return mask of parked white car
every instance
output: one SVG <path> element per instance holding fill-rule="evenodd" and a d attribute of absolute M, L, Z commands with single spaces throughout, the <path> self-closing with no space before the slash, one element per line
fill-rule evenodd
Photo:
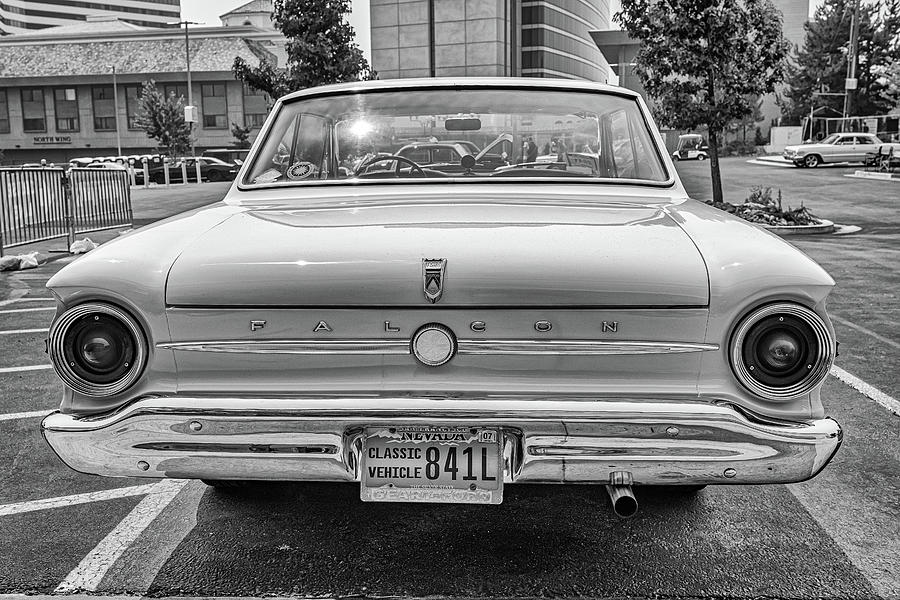
<path fill-rule="evenodd" d="M 783 154 L 784 158 L 793 162 L 796 166 L 813 168 L 823 163 L 865 162 L 867 153 L 874 153 L 882 143 L 875 135 L 866 133 L 834 133 L 817 143 L 792 146 L 786 147 Z"/>
<path fill-rule="evenodd" d="M 468 78 L 357 82 L 298 91 L 279 100 L 224 201 L 118 238 L 63 268 L 47 283 L 59 305 L 48 338 L 48 353 L 64 385 L 60 410 L 43 420 L 43 435 L 63 461 L 78 471 L 109 476 L 196 478 L 226 489 L 254 480 L 355 481 L 363 501 L 500 503 L 506 485 L 529 483 L 605 486 L 620 517 L 637 511 L 631 485 L 666 485 L 671 493 L 692 493 L 708 484 L 772 484 L 805 481 L 822 470 L 841 445 L 842 428 L 825 414 L 820 391 L 836 355 L 836 339 L 824 307 L 834 279 L 796 248 L 742 219 L 689 199 L 642 98 L 625 88 L 565 80 Z M 515 149 L 560 121 L 600 152 L 565 152 L 564 161 L 491 167 L 464 150 L 453 164 L 421 164 L 399 152 L 424 121 L 437 141 L 510 139 Z"/>

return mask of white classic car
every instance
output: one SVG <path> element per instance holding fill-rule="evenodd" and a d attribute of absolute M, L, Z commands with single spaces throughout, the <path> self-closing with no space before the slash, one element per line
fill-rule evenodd
<path fill-rule="evenodd" d="M 707 485 L 800 482 L 817 474 L 838 450 L 842 429 L 824 413 L 819 391 L 837 352 L 834 334 L 824 306 L 834 280 L 807 256 L 763 230 L 688 197 L 642 99 L 628 90 L 589 83 L 532 79 L 428 79 L 355 83 L 305 90 L 279 99 L 224 201 L 135 231 L 95 250 L 57 273 L 47 284 L 59 302 L 48 340 L 49 355 L 65 387 L 60 409 L 43 420 L 43 435 L 64 462 L 78 471 L 109 476 L 199 478 L 223 488 L 252 480 L 355 482 L 364 501 L 500 503 L 505 486 L 522 482 L 605 485 L 617 514 L 628 516 L 638 509 L 631 486 L 664 485 L 688 493 Z M 447 171 L 395 154 L 411 138 L 469 140 L 479 147 L 508 134 L 519 147 L 526 136 L 539 144 L 561 133 L 599 150 L 567 153 L 563 160 L 485 170 L 468 153 Z"/>
<path fill-rule="evenodd" d="M 824 163 L 866 162 L 867 155 L 877 152 L 882 142 L 874 135 L 866 133 L 834 133 L 816 143 L 809 143 L 785 147 L 783 154 L 784 158 L 793 162 L 796 166 L 812 168 Z"/>

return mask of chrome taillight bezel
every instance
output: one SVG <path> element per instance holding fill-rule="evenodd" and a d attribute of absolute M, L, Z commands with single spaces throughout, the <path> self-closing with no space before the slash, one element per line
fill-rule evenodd
<path fill-rule="evenodd" d="M 128 312 L 112 304 L 91 302 L 76 306 L 64 312 L 51 326 L 48 338 L 48 353 L 56 373 L 66 385 L 76 392 L 87 396 L 98 397 L 107 397 L 121 393 L 131 387 L 141 376 L 146 365 L 148 350 L 147 340 L 141 325 Z M 127 369 L 120 378 L 110 382 L 91 381 L 77 372 L 72 364 L 66 357 L 66 347 L 67 337 L 73 326 L 81 319 L 91 315 L 105 315 L 118 321 L 130 335 L 134 350 L 134 356 Z"/>
<path fill-rule="evenodd" d="M 830 370 L 836 354 L 836 343 L 825 321 L 814 311 L 802 305 L 790 302 L 778 302 L 759 307 L 744 316 L 735 329 L 729 347 L 729 354 L 732 371 L 742 386 L 755 395 L 768 400 L 790 400 L 804 395 L 810 392 L 824 380 Z M 750 332 L 754 326 L 768 319 L 780 316 L 789 316 L 799 319 L 809 327 L 815 337 L 815 352 L 809 361 L 807 372 L 803 377 L 790 385 L 784 386 L 769 385 L 759 380 L 744 359 L 744 345 Z"/>

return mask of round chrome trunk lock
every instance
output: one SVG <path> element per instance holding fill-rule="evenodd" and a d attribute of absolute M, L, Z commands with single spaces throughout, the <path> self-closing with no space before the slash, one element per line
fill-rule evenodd
<path fill-rule="evenodd" d="M 414 335 L 411 342 L 411 352 L 420 363 L 427 366 L 440 366 L 447 363 L 455 354 L 457 350 L 457 344 L 456 337 L 451 329 L 441 324 L 433 323 L 422 326 Z"/>

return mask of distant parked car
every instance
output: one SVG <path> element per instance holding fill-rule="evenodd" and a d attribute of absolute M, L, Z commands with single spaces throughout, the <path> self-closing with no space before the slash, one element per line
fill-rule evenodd
<path fill-rule="evenodd" d="M 186 164 L 188 181 L 195 181 L 196 173 L 195 160 L 199 162 L 202 179 L 212 182 L 233 180 L 238 170 L 237 166 L 212 157 L 200 157 L 196 158 L 182 158 L 169 163 L 169 181 L 173 183 L 183 183 L 182 162 Z M 159 184 L 165 183 L 165 166 L 161 165 L 149 169 L 150 180 Z"/>
<path fill-rule="evenodd" d="M 784 158 L 792 162 L 799 167 L 813 168 L 823 163 L 841 163 L 850 162 L 865 163 L 867 154 L 878 152 L 878 148 L 882 143 L 875 135 L 864 133 L 833 133 L 819 142 L 786 147 L 783 154 Z"/>
<path fill-rule="evenodd" d="M 124 165 L 118 163 L 102 162 L 93 162 L 95 163 L 88 164 L 85 168 L 97 169 L 120 170 L 124 170 L 126 169 Z"/>
<path fill-rule="evenodd" d="M 209 157 L 218 159 L 222 161 L 240 166 L 245 161 L 250 149 L 235 149 L 221 148 L 219 149 L 209 149 L 202 152 L 202 157 Z"/>

